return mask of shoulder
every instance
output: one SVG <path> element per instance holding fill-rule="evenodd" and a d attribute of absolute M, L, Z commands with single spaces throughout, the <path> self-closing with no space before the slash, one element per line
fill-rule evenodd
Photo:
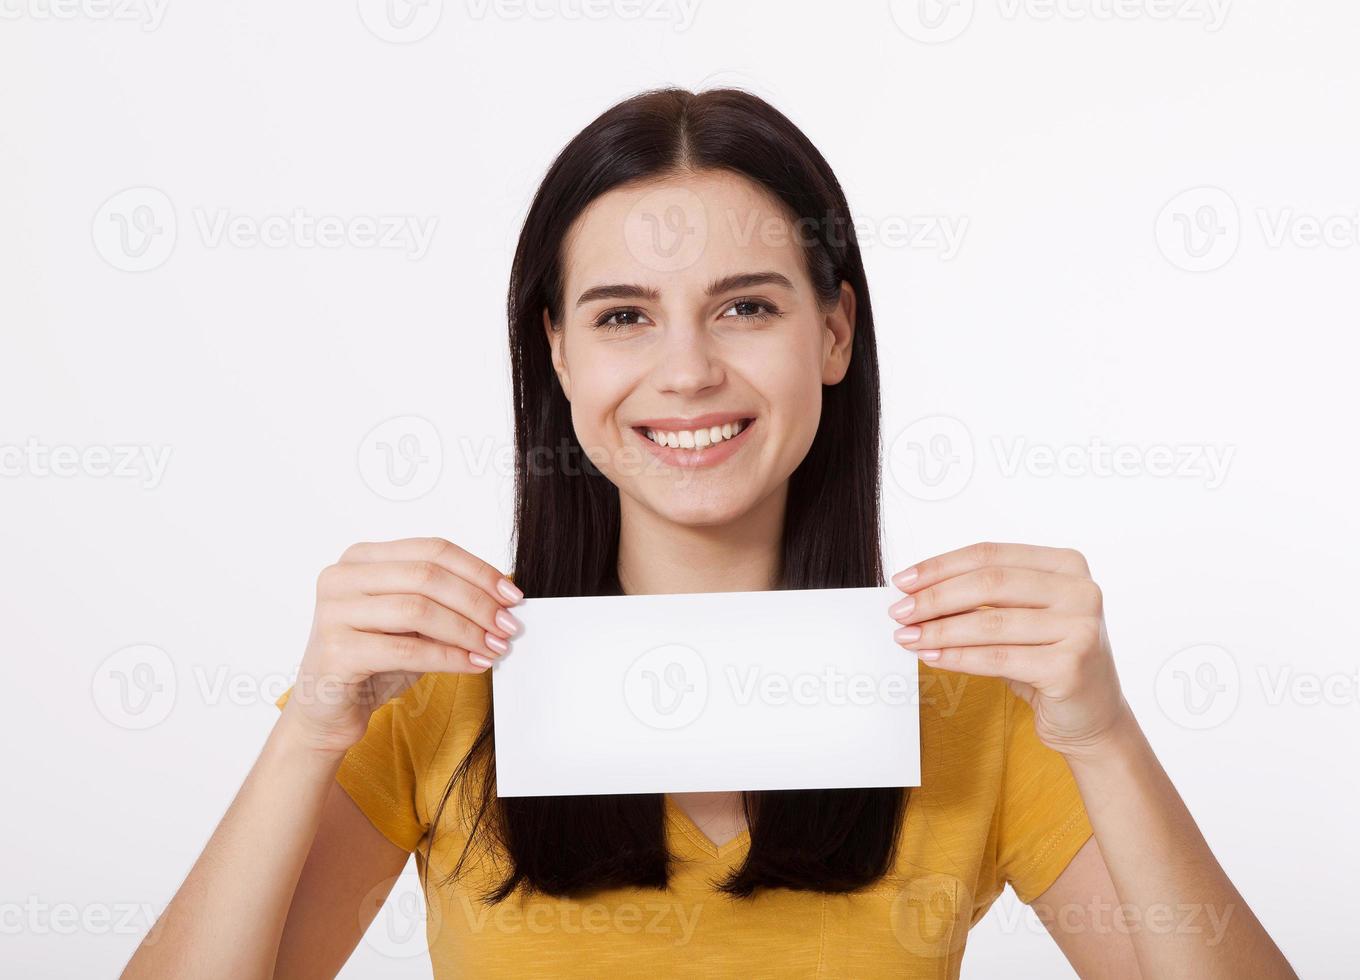
<path fill-rule="evenodd" d="M 427 674 L 373 712 L 364 736 L 346 752 L 335 778 L 375 826 L 393 842 L 407 850 L 413 850 L 433 824 L 450 779 L 475 738 L 484 717 L 485 693 L 490 687 L 479 675 Z"/>
<path fill-rule="evenodd" d="M 1039 740 L 1030 706 L 1003 680 L 954 673 L 921 666 L 921 785 L 911 791 L 906 822 L 917 829 L 919 865 L 958 876 L 975 901 L 973 912 L 978 915 L 1009 881 L 1022 901 L 1030 901 L 1052 881 L 1091 832 L 1080 794 L 1064 758 Z"/>
<path fill-rule="evenodd" d="M 920 713 L 923 782 L 928 775 L 948 778 L 951 770 L 963 763 L 974 769 L 990 770 L 993 765 L 999 766 L 1004 755 L 1004 745 L 1016 697 L 1003 679 L 945 671 L 922 664 L 919 669 Z"/>
<path fill-rule="evenodd" d="M 941 870 L 974 866 L 979 859 L 993 827 L 1002 793 L 1006 767 L 1009 700 L 1014 696 L 1003 680 L 950 672 L 922 665 L 920 672 L 920 785 L 911 789 L 906 814 L 906 832 L 918 866 Z"/>
<path fill-rule="evenodd" d="M 477 735 L 490 704 L 489 671 L 477 674 L 430 673 L 424 675 L 406 691 L 389 701 L 375 712 L 374 725 L 382 727 L 386 724 L 404 731 L 408 740 L 417 750 L 414 754 L 419 764 L 434 766 L 451 749 L 466 751 Z"/>
<path fill-rule="evenodd" d="M 920 665 L 921 788 L 931 787 L 949 796 L 988 797 L 996 799 L 1005 782 L 1024 777 L 1030 771 L 1048 772 L 1056 767 L 1057 754 L 1040 743 L 1035 732 L 1032 708 L 1003 679 L 962 674 Z"/>

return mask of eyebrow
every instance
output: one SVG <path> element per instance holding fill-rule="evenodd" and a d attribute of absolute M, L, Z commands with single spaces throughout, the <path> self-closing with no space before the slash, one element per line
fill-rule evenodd
<path fill-rule="evenodd" d="M 737 289 L 747 289 L 765 285 L 772 285 L 793 289 L 793 284 L 785 275 L 772 271 L 733 274 L 713 281 L 707 288 L 707 295 L 711 296 Z M 660 290 L 635 284 L 609 284 L 592 287 L 581 294 L 576 303 L 577 308 L 589 302 L 607 299 L 638 299 L 654 302 L 660 299 Z"/>

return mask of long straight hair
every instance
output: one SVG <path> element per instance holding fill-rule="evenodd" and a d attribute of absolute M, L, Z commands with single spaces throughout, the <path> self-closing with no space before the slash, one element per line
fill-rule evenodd
<path fill-rule="evenodd" d="M 865 587 L 884 584 L 879 545 L 880 401 L 875 335 L 866 277 L 847 202 L 834 173 L 818 150 L 790 120 L 763 100 L 735 88 L 693 92 L 671 88 L 643 93 L 611 107 L 570 141 L 544 176 L 523 225 L 509 278 L 508 311 L 516 442 L 514 578 L 528 596 L 539 597 L 621 594 L 617 571 L 620 516 L 618 490 L 584 455 L 573 430 L 569 403 L 556 378 L 542 320 L 545 308 L 556 325 L 563 313 L 563 242 L 573 222 L 594 199 L 623 184 L 715 169 L 743 175 L 777 197 L 795 223 L 818 300 L 825 308 L 837 301 L 842 281 L 851 285 L 857 298 L 852 358 L 842 382 L 824 387 L 820 423 L 812 446 L 789 480 L 778 584 L 781 589 Z M 472 746 L 453 773 L 433 818 L 435 831 L 455 786 L 459 785 L 470 836 L 449 880 L 467 871 L 472 850 L 487 847 L 508 871 L 483 898 L 496 903 L 521 888 L 560 897 L 577 897 L 614 887 L 666 887 L 670 876 L 662 794 L 505 798 L 496 796 L 493 716 L 490 710 Z M 751 840 L 746 859 L 717 887 L 733 896 L 748 897 L 766 887 L 846 893 L 873 883 L 890 869 L 908 793 L 898 788 L 747 792 L 742 796 Z M 536 464 L 545 450 L 579 463 Z"/>

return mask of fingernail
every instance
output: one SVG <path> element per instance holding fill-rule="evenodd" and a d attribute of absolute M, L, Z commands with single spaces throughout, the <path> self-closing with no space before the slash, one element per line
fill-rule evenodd
<path fill-rule="evenodd" d="M 488 632 L 485 638 L 485 642 L 488 647 L 500 654 L 506 654 L 509 650 L 509 646 L 507 642 L 499 637 Z"/>
<path fill-rule="evenodd" d="M 502 630 L 513 635 L 519 631 L 521 626 L 518 620 L 504 609 L 496 611 L 495 622 Z"/>
<path fill-rule="evenodd" d="M 489 658 L 477 653 L 470 653 L 468 658 L 470 663 L 481 668 L 488 668 L 492 666 L 492 662 Z"/>
<path fill-rule="evenodd" d="M 507 578 L 503 577 L 497 583 L 498 591 L 507 599 L 513 602 L 517 602 L 524 598 L 524 593 Z"/>
<path fill-rule="evenodd" d="M 908 643 L 913 642 L 919 639 L 922 633 L 921 628 L 916 626 L 907 626 L 897 629 L 894 633 L 894 639 L 899 643 Z"/>
<path fill-rule="evenodd" d="M 906 596 L 890 607 L 889 612 L 890 616 L 899 619 L 910 614 L 915 607 L 916 603 L 915 599 L 910 596 Z"/>
<path fill-rule="evenodd" d="M 940 650 L 918 650 L 916 652 L 919 659 L 923 661 L 930 662 L 938 660 L 940 656 Z"/>
<path fill-rule="evenodd" d="M 916 581 L 919 575 L 917 567 L 913 566 L 898 573 L 892 579 L 894 585 L 904 589 Z"/>

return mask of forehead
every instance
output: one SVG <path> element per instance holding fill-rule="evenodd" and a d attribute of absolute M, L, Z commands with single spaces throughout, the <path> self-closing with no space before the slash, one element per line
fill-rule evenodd
<path fill-rule="evenodd" d="M 616 188 L 595 199 L 574 222 L 564 244 L 565 299 L 569 307 L 584 289 L 606 283 L 624 283 L 651 286 L 663 292 L 697 290 L 719 277 L 742 271 L 769 270 L 781 272 L 797 283 L 803 276 L 802 252 L 794 228 L 780 202 L 762 187 L 743 176 L 724 171 L 710 171 L 638 182 Z"/>

